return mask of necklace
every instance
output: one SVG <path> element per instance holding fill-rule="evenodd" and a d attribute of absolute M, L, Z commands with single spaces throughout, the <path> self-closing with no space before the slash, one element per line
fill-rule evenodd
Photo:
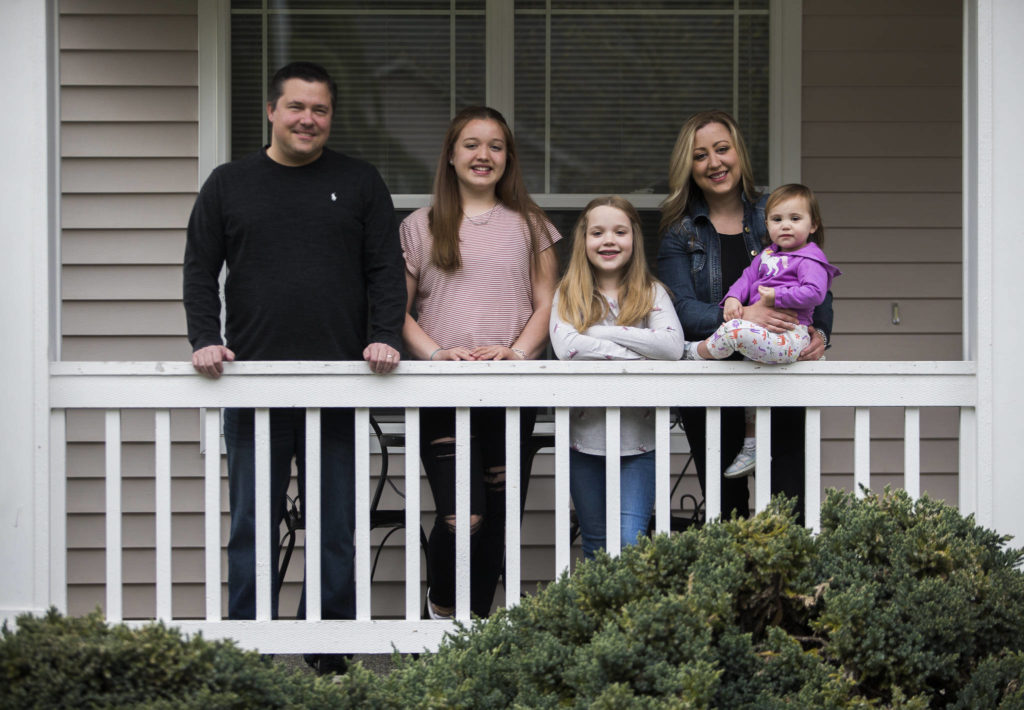
<path fill-rule="evenodd" d="M 498 206 L 498 202 L 487 211 L 486 211 L 473 217 L 469 215 L 464 211 L 465 218 L 473 224 L 479 226 L 487 224 L 490 220 L 494 212 Z"/>

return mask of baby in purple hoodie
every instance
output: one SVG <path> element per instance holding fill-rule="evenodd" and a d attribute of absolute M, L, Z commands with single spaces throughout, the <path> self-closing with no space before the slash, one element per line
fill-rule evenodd
<path fill-rule="evenodd" d="M 765 209 L 768 230 L 772 243 L 755 258 L 731 287 L 722 302 L 725 321 L 708 339 L 688 348 L 688 356 L 697 359 L 725 359 L 736 351 L 753 361 L 769 364 L 786 364 L 795 362 L 810 340 L 807 326 L 811 325 L 813 309 L 822 303 L 834 277 L 841 272 L 830 264 L 821 248 L 824 241 L 824 230 L 816 197 L 809 188 L 798 184 L 789 184 L 776 189 L 768 198 Z M 742 319 L 743 308 L 763 299 L 766 305 L 794 311 L 800 323 L 795 328 L 774 334 L 757 323 Z M 754 432 L 750 421 L 743 449 L 723 474 L 727 477 L 737 477 L 750 474 L 754 467 Z"/>

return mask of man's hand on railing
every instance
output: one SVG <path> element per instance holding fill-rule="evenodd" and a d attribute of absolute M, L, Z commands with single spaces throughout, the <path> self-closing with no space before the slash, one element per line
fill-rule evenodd
<path fill-rule="evenodd" d="M 400 353 L 389 345 L 382 343 L 371 343 L 363 350 L 363 356 L 372 371 L 379 374 L 385 374 L 393 371 L 400 361 Z"/>
<path fill-rule="evenodd" d="M 223 371 L 223 362 L 230 362 L 235 360 L 235 353 L 223 345 L 210 345 L 194 351 L 192 355 L 192 363 L 197 372 L 203 375 L 214 379 L 219 378 Z"/>

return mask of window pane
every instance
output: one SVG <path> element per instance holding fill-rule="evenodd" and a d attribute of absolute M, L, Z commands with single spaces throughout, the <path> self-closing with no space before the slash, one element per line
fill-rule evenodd
<path fill-rule="evenodd" d="M 375 11 L 382 14 L 405 10 L 425 11 L 429 10 L 447 13 L 451 8 L 451 0 L 387 0 L 383 2 L 379 0 L 268 0 L 267 7 L 271 10 L 312 10 L 328 12 L 367 11 Z M 468 9 L 483 10 L 485 0 L 457 0 L 455 8 L 459 10 Z M 232 8 L 250 8 L 259 10 L 263 4 L 263 0 L 233 0 Z"/>
<path fill-rule="evenodd" d="M 256 15 L 232 15 L 231 60 L 231 158 L 235 159 L 255 150 L 263 144 L 264 91 L 262 73 L 262 53 L 261 18 Z"/>
<path fill-rule="evenodd" d="M 768 0 L 600 0 L 515 0 L 515 127 L 527 183 L 532 193 L 665 193 L 668 161 L 680 126 L 689 114 L 709 108 L 722 108 L 736 115 L 747 139 L 758 185 L 768 182 Z M 485 101 L 485 0 L 235 0 L 232 4 L 232 157 L 239 157 L 265 143 L 268 134 L 263 107 L 266 78 L 287 61 L 304 60 L 322 62 L 337 80 L 340 92 L 329 146 L 375 163 L 395 194 L 429 194 L 441 137 L 454 110 Z"/>
<path fill-rule="evenodd" d="M 551 0 L 551 10 L 577 10 L 590 11 L 596 9 L 631 9 L 650 10 L 663 9 L 674 10 L 713 9 L 731 11 L 734 5 L 734 0 Z M 544 10 L 547 4 L 547 0 L 517 0 L 516 5 L 517 9 L 527 9 Z M 768 0 L 746 0 L 747 4 L 767 6 Z"/>
<path fill-rule="evenodd" d="M 315 61 L 326 67 L 338 84 L 338 96 L 329 147 L 368 160 L 380 170 L 393 193 L 430 193 L 439 145 L 454 105 L 460 106 L 484 101 L 484 15 L 459 15 L 456 19 L 455 55 L 453 59 L 449 14 L 395 13 L 390 15 L 350 13 L 267 14 L 267 76 L 291 60 Z M 258 48 L 262 18 L 257 15 L 235 15 L 233 25 L 232 66 L 233 94 L 233 158 L 257 148 L 262 143 L 262 82 Z"/>
<path fill-rule="evenodd" d="M 762 15 L 740 16 L 739 49 L 738 104 L 735 116 L 741 127 L 753 166 L 756 185 L 769 185 L 768 168 L 769 141 L 768 128 L 769 86 L 769 17 Z"/>
<path fill-rule="evenodd" d="M 767 176 L 767 15 L 741 18 L 740 60 L 742 78 L 735 77 L 740 100 L 734 105 L 734 16 L 643 13 L 620 13 L 613 16 L 551 13 L 549 38 L 544 14 L 529 13 L 516 15 L 516 136 L 524 147 L 524 161 L 531 191 L 559 193 L 664 192 L 668 161 L 678 130 L 687 116 L 699 110 L 721 108 L 740 115 L 739 120 L 757 146 L 757 174 Z M 547 56 L 550 60 L 550 87 L 545 86 Z M 549 160 L 546 181 L 542 161 Z"/>
<path fill-rule="evenodd" d="M 515 20 L 515 131 L 522 172 L 528 188 L 533 193 L 548 192 L 544 177 L 546 173 L 545 162 L 547 152 L 546 141 L 545 94 L 546 81 L 545 66 L 545 19 L 541 16 L 525 16 L 517 14 Z"/>

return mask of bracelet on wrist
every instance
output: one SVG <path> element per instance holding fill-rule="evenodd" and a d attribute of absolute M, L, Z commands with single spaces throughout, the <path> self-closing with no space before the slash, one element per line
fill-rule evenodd
<path fill-rule="evenodd" d="M 527 359 L 526 353 L 523 349 L 512 347 L 510 349 L 519 356 L 522 361 Z"/>
<path fill-rule="evenodd" d="M 444 348 L 437 348 L 430 354 L 429 359 L 430 361 L 434 360 L 435 355 L 443 349 Z"/>

